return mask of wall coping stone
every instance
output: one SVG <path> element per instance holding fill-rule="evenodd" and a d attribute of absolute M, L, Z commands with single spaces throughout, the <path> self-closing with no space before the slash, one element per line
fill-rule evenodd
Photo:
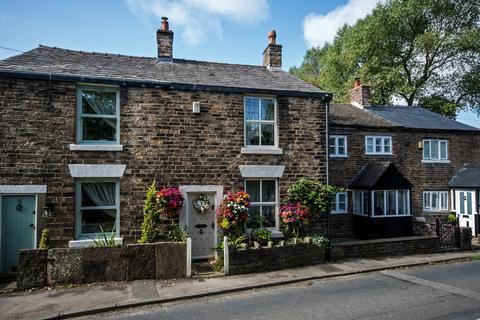
<path fill-rule="evenodd" d="M 386 238 L 377 239 L 361 240 L 356 240 L 341 242 L 335 242 L 331 244 L 332 247 L 337 246 L 350 246 L 366 244 L 390 243 L 400 242 L 411 241 L 419 240 L 434 239 L 438 237 L 435 235 L 425 235 L 423 236 L 410 236 L 406 237 Z"/>

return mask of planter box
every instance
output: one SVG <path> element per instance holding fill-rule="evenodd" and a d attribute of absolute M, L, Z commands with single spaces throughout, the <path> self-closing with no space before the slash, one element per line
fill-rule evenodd
<path fill-rule="evenodd" d="M 245 250 L 237 250 L 233 247 L 228 247 L 228 274 L 241 274 L 255 272 L 269 271 L 290 268 L 305 266 L 324 263 L 325 261 L 325 249 L 310 244 L 300 243 L 295 245 L 279 246 L 275 246 L 270 248 L 262 247 L 257 249 L 253 248 L 249 248 Z"/>
<path fill-rule="evenodd" d="M 17 279 L 18 289 L 27 289 L 59 284 L 82 284 L 109 281 L 119 281 L 141 279 L 156 279 L 183 278 L 187 277 L 187 244 L 183 242 L 161 242 L 152 244 L 136 244 L 112 247 L 86 248 L 61 248 L 46 250 L 20 250 Z"/>

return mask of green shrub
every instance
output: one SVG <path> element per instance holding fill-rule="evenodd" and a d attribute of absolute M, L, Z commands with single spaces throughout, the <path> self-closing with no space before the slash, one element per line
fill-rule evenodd
<path fill-rule="evenodd" d="M 457 218 L 455 214 L 454 213 L 450 213 L 447 217 L 446 219 L 447 223 L 455 225 L 457 222 Z"/>
<path fill-rule="evenodd" d="M 271 237 L 272 233 L 270 230 L 266 229 L 258 229 L 253 232 L 254 238 L 254 239 L 263 244 L 264 244 L 271 240 Z"/>
<path fill-rule="evenodd" d="M 161 235 L 157 201 L 156 198 L 156 184 L 155 179 L 149 188 L 148 188 L 145 201 L 144 200 L 143 215 L 142 230 L 141 237 L 139 241 L 141 243 L 153 243 L 158 241 Z"/>
<path fill-rule="evenodd" d="M 329 239 L 324 236 L 320 234 L 314 234 L 309 236 L 310 238 L 311 244 L 321 248 L 327 248 L 329 245 Z"/>
<path fill-rule="evenodd" d="M 313 218 L 318 219 L 320 215 L 328 212 L 330 205 L 330 200 L 340 189 L 330 185 L 324 184 L 319 181 L 305 178 L 301 178 L 291 185 L 287 192 L 287 202 L 294 203 L 300 202 L 308 208 Z"/>
<path fill-rule="evenodd" d="M 187 240 L 188 236 L 188 234 L 185 229 L 184 229 L 177 223 L 172 223 L 172 224 L 167 236 L 167 240 L 177 242 L 183 242 Z"/>
<path fill-rule="evenodd" d="M 50 248 L 49 243 L 50 243 L 49 230 L 48 228 L 43 228 L 45 229 L 42 229 L 40 241 L 38 248 L 40 249 L 47 250 Z"/>

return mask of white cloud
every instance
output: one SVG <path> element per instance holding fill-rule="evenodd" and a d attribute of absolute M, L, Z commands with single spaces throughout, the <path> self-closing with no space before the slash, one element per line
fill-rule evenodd
<path fill-rule="evenodd" d="M 344 5 L 336 7 L 335 9 L 325 14 L 309 13 L 304 19 L 303 23 L 304 37 L 309 47 L 323 46 L 327 42 L 331 42 L 333 39 L 338 29 L 345 24 L 351 25 L 355 24 L 357 20 L 365 16 L 375 7 L 378 2 L 385 2 L 385 0 L 348 0 L 348 2 Z"/>
<path fill-rule="evenodd" d="M 125 0 L 129 10 L 145 23 L 150 29 L 152 26 L 151 19 L 154 18 L 156 26 L 160 24 L 160 18 L 164 16 L 169 17 L 170 24 L 172 29 L 180 32 L 181 37 L 191 45 L 196 45 L 202 43 L 210 36 L 221 38 L 223 33 L 222 22 L 225 20 L 231 21 L 245 25 L 254 25 L 259 22 L 265 20 L 268 14 L 268 7 L 267 0 Z"/>

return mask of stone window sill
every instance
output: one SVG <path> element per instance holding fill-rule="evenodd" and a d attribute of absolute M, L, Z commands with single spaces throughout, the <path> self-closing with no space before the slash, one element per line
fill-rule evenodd
<path fill-rule="evenodd" d="M 69 241 L 69 248 L 75 248 L 94 247 L 95 245 L 95 243 L 93 239 L 80 239 L 78 240 L 73 240 Z M 122 245 L 123 243 L 123 238 L 117 237 L 114 239 L 116 245 Z"/>
<path fill-rule="evenodd" d="M 73 151 L 123 151 L 123 145 L 111 144 L 70 144 L 70 150 Z"/>
<path fill-rule="evenodd" d="M 422 163 L 433 164 L 449 164 L 450 162 L 450 160 L 422 160 Z"/>
<path fill-rule="evenodd" d="M 283 150 L 279 148 L 251 148 L 245 147 L 241 149 L 241 153 L 244 154 L 266 154 L 281 155 L 283 152 Z"/>

